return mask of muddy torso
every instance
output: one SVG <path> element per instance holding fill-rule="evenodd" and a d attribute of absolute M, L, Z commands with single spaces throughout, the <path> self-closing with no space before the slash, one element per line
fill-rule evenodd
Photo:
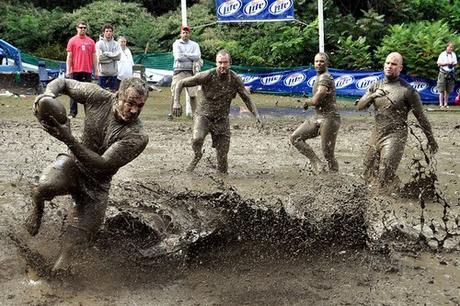
<path fill-rule="evenodd" d="M 338 115 L 336 103 L 336 90 L 334 81 L 331 75 L 327 71 L 325 73 L 318 75 L 314 83 L 313 88 L 313 97 L 317 93 L 319 86 L 323 86 L 327 88 L 327 95 L 322 99 L 319 102 L 315 107 L 316 115 L 320 117 L 324 116 L 325 117 L 334 116 Z"/>
<path fill-rule="evenodd" d="M 372 84 L 369 90 L 371 93 L 381 89 L 385 91 L 387 95 L 375 99 L 374 102 L 376 129 L 379 136 L 384 136 L 395 133 L 398 133 L 407 134 L 407 123 L 406 123 L 409 111 L 410 111 L 411 99 L 416 99 L 415 95 L 416 93 L 414 89 L 405 82 L 399 79 L 391 81 L 385 79 L 376 82 Z"/>
<path fill-rule="evenodd" d="M 199 115 L 203 115 L 209 118 L 221 118 L 229 115 L 231 101 L 235 98 L 238 91 L 243 85 L 238 83 L 238 76 L 231 70 L 228 74 L 221 78 L 217 74 L 216 69 L 205 71 L 203 77 L 201 85 L 202 93 L 202 100 L 197 107 L 197 112 Z"/>
<path fill-rule="evenodd" d="M 85 108 L 85 117 L 81 143 L 89 149 L 101 156 L 110 148 L 118 154 L 111 154 L 111 160 L 118 163 L 121 160 L 124 164 L 129 162 L 141 153 L 144 149 L 148 141 L 148 137 L 143 131 L 142 124 L 139 120 L 129 123 L 123 122 L 117 119 L 113 110 L 115 102 L 117 104 L 117 95 L 105 90 L 94 84 L 75 82 L 71 82 L 67 89 L 74 100 L 84 104 Z M 112 176 L 118 171 L 118 167 L 108 165 L 103 169 L 86 168 L 80 161 L 76 160 L 77 165 L 86 175 L 91 177 L 102 183 L 106 182 L 110 182 Z"/>

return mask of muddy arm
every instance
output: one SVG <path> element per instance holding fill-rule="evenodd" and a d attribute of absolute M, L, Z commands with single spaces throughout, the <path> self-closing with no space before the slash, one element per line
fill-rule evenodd
<path fill-rule="evenodd" d="M 125 165 L 137 157 L 145 148 L 148 142 L 148 136 L 141 134 L 137 134 L 135 135 L 131 135 L 129 138 L 120 140 L 111 145 L 102 155 L 100 155 L 90 150 L 79 142 L 73 135 L 69 135 L 69 137 L 63 141 L 82 164 L 89 169 L 98 169 L 108 173 L 115 174 L 120 167 Z"/>
<path fill-rule="evenodd" d="M 250 96 L 250 94 L 244 85 L 242 79 L 238 76 L 237 75 L 236 80 L 237 92 L 245 104 L 248 109 L 254 116 L 259 122 L 259 115 L 258 110 L 255 104 L 252 100 Z"/>
<path fill-rule="evenodd" d="M 367 108 L 373 103 L 376 98 L 386 95 L 385 91 L 376 87 L 376 82 L 369 87 L 369 88 L 365 95 L 360 98 L 356 103 L 356 106 L 358 110 L 363 110 Z"/>
<path fill-rule="evenodd" d="M 97 85 L 92 83 L 80 82 L 70 79 L 55 79 L 47 85 L 45 93 L 46 94 L 52 93 L 55 97 L 61 94 L 66 94 L 71 98 L 80 103 L 84 104 L 90 100 L 95 101 L 103 99 L 107 99 L 107 94 L 111 94 L 109 92 L 104 90 Z"/>
<path fill-rule="evenodd" d="M 430 123 L 424 112 L 422 104 L 420 98 L 419 94 L 415 90 L 410 93 L 408 99 L 410 105 L 411 105 L 413 113 L 419 123 L 421 128 L 427 139 L 430 149 L 434 154 L 438 149 L 438 145 L 434 137 Z"/>
<path fill-rule="evenodd" d="M 172 107 L 176 108 L 180 107 L 180 96 L 182 91 L 184 87 L 191 87 L 201 85 L 205 82 L 209 74 L 208 72 L 202 72 L 190 77 L 185 78 L 180 81 L 176 84 L 174 95 L 174 106 Z"/>

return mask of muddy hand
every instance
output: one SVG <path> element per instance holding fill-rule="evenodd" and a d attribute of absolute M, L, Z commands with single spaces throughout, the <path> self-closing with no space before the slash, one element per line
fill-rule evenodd
<path fill-rule="evenodd" d="M 182 114 L 182 106 L 180 105 L 176 105 L 176 103 L 173 107 L 173 116 L 178 117 L 180 117 Z"/>
<path fill-rule="evenodd" d="M 377 98 L 385 96 L 389 93 L 388 92 L 380 88 L 379 89 L 378 88 L 374 94 L 374 99 Z"/>
<path fill-rule="evenodd" d="M 437 142 L 435 140 L 428 142 L 429 151 L 430 149 L 431 154 L 435 154 L 438 150 L 438 147 L 439 149 Z"/>
<path fill-rule="evenodd" d="M 56 96 L 52 93 L 45 93 L 37 96 L 34 101 L 32 107 L 33 114 L 36 116 L 38 111 L 37 108 L 38 104 L 41 99 L 46 97 L 55 98 Z"/>
<path fill-rule="evenodd" d="M 50 125 L 43 121 L 41 121 L 42 126 L 44 130 L 50 134 L 52 136 L 65 143 L 66 143 L 66 141 L 72 137 L 70 126 L 70 120 L 67 120 L 65 124 L 61 124 L 52 116 L 49 117 L 53 121 L 53 125 Z"/>

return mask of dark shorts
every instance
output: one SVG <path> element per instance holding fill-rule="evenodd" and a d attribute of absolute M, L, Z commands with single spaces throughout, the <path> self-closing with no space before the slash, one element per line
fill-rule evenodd
<path fill-rule="evenodd" d="M 438 91 L 441 92 L 445 92 L 450 93 L 453 91 L 455 84 L 455 75 L 442 72 L 439 72 L 438 76 L 437 87 Z"/>

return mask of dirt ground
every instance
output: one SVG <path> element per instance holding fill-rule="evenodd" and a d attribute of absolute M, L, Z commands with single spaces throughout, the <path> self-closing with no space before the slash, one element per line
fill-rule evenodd
<path fill-rule="evenodd" d="M 60 232 L 71 201 L 69 197 L 61 197 L 46 205 L 46 212 L 40 233 L 35 237 L 29 237 L 23 226 L 27 209 L 31 205 L 30 190 L 46 164 L 52 162 L 58 153 L 65 152 L 65 146 L 57 142 L 44 132 L 30 112 L 31 98 L 0 98 L 0 215 L 0 305 L 460 305 L 460 245 L 450 245 L 449 249 L 433 247 L 421 240 L 393 239 L 392 249 L 382 252 L 371 250 L 363 242 L 351 243 L 344 237 L 326 241 L 316 240 L 301 247 L 268 239 L 262 239 L 255 233 L 226 240 L 222 238 L 204 241 L 191 252 L 161 257 L 140 256 L 138 238 L 128 239 L 105 228 L 91 247 L 77 256 L 71 274 L 59 276 L 53 279 L 36 278 L 28 268 L 31 257 L 37 256 L 46 261 L 53 261 L 58 254 Z M 360 179 L 363 151 L 374 121 L 370 112 L 358 113 L 343 107 L 342 124 L 336 148 L 340 169 L 338 174 L 313 175 L 306 160 L 289 143 L 289 135 L 312 111 L 302 114 L 295 98 L 253 95 L 260 108 L 278 109 L 282 106 L 290 110 L 283 116 L 265 115 L 263 128 L 258 128 L 252 119 L 235 113 L 231 116 L 232 139 L 229 157 L 229 175 L 223 178 L 215 173 L 215 154 L 207 138 L 204 156 L 192 175 L 183 171 L 193 155 L 190 146 L 191 120 L 184 118 L 171 122 L 166 120 L 168 92 L 152 93 L 142 117 L 151 141 L 145 151 L 134 161 L 120 170 L 113 179 L 109 211 L 116 212 L 126 206 L 137 207 L 156 201 L 154 194 L 166 197 L 176 205 L 195 205 L 186 201 L 194 197 L 211 196 L 230 189 L 244 201 L 255 203 L 286 203 L 327 180 L 365 190 Z M 456 225 L 459 236 L 460 112 L 427 112 L 440 148 L 436 158 L 437 190 L 449 207 L 430 201 L 426 202 L 425 220 L 442 220 L 444 209 L 449 211 L 449 217 Z M 422 159 L 415 136 L 410 136 L 398 174 L 402 182 L 407 183 L 414 172 L 412 160 Z M 420 201 L 396 194 L 388 196 L 406 218 L 421 219 Z M 78 136 L 83 122 L 82 113 L 72 123 L 72 129 Z M 320 142 L 316 138 L 310 142 L 319 153 Z M 414 125 L 416 135 L 423 137 Z M 147 238 L 141 237 L 144 244 L 149 243 Z M 139 192 L 143 187 L 150 192 Z"/>

